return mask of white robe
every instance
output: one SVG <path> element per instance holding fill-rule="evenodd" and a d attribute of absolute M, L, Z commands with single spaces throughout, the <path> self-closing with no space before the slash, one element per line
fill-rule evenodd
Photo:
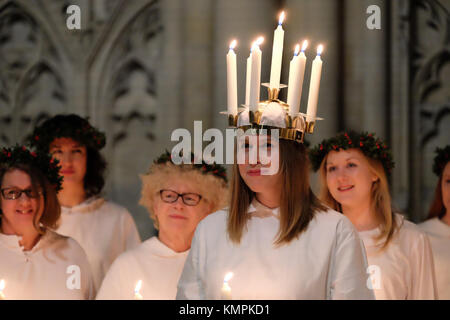
<path fill-rule="evenodd" d="M 104 280 L 96 298 L 98 300 L 129 300 L 135 298 L 135 289 L 138 281 L 142 279 L 142 284 L 139 294 L 146 300 L 175 300 L 177 289 L 177 284 L 189 251 L 178 253 L 169 248 L 165 245 L 156 237 L 152 237 L 141 244 L 138 248 L 126 252 L 119 256 L 112 265 Z"/>
<path fill-rule="evenodd" d="M 80 245 L 72 239 L 47 230 L 31 251 L 23 251 L 19 244 L 20 237 L 13 235 L 7 235 L 0 233 L 0 279 L 5 280 L 5 287 L 2 293 L 6 299 L 28 300 L 32 299 L 47 300 L 72 300 L 93 299 L 95 295 L 92 276 L 86 255 Z"/>
<path fill-rule="evenodd" d="M 279 208 L 272 210 L 254 200 L 248 209 L 252 216 L 248 221 L 247 228 L 239 245 L 231 243 L 227 235 L 227 211 L 222 210 L 208 216 L 198 224 L 186 263 L 178 285 L 177 299 L 217 299 L 228 298 L 222 292 L 225 274 L 232 271 L 235 276 L 227 283 L 231 289 L 231 299 L 247 299 L 374 299 L 373 291 L 367 288 L 367 263 L 363 244 L 351 222 L 341 214 L 332 210 L 317 213 L 304 232 L 296 239 L 278 248 L 272 245 L 279 228 Z"/>
<path fill-rule="evenodd" d="M 98 290 L 105 275 L 113 261 L 122 253 L 130 249 L 137 247 L 140 243 L 140 238 L 134 221 L 130 214 L 125 208 L 100 198 L 92 197 L 80 204 L 71 208 L 62 207 L 61 218 L 57 232 L 75 239 L 82 247 L 86 253 L 90 264 L 94 279 L 95 289 Z"/>
<path fill-rule="evenodd" d="M 378 300 L 406 300 L 429 299 L 436 299 L 436 291 L 432 252 L 428 238 L 416 225 L 404 219 L 402 215 L 396 214 L 396 218 L 400 227 L 384 251 L 379 250 L 382 240 L 375 240 L 374 237 L 381 233 L 380 229 L 376 228 L 371 230 L 359 232 L 359 236 L 363 241 L 366 249 L 367 257 L 372 274 L 372 282 L 375 295 Z"/>
<path fill-rule="evenodd" d="M 418 225 L 425 232 L 426 232 L 430 240 L 433 253 L 437 288 L 438 290 L 438 298 L 444 300 L 450 300 L 450 226 L 443 222 L 437 218 L 433 218 Z"/>

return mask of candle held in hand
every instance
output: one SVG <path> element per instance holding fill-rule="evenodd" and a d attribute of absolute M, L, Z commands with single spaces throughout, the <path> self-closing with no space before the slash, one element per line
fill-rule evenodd
<path fill-rule="evenodd" d="M 5 295 L 4 295 L 3 291 L 5 287 L 5 282 L 2 278 L 2 280 L 0 280 L 0 300 L 4 300 L 5 299 Z"/>
<path fill-rule="evenodd" d="M 230 287 L 228 282 L 230 281 L 234 274 L 232 272 L 228 272 L 225 276 L 224 278 L 223 285 L 221 291 L 221 299 L 224 300 L 231 300 L 232 298 L 231 291 L 231 287 Z"/>
<path fill-rule="evenodd" d="M 139 280 L 136 285 L 134 292 L 135 293 L 134 298 L 136 300 L 143 300 L 143 296 L 140 294 L 140 290 L 142 285 L 142 280 Z"/>

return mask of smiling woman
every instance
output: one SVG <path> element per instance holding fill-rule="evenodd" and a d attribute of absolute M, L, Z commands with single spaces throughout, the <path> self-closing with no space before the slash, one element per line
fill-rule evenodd
<path fill-rule="evenodd" d="M 209 214 L 223 207 L 227 199 L 227 181 L 224 167 L 216 164 L 183 164 L 177 165 L 173 163 L 171 155 L 167 152 L 159 157 L 150 168 L 148 173 L 141 176 L 143 185 L 140 204 L 147 208 L 154 223 L 159 232 L 157 237 L 153 237 L 141 244 L 138 248 L 125 253 L 117 258 L 105 278 L 96 299 L 133 299 L 134 289 L 137 284 L 141 283 L 139 295 L 144 299 L 175 299 L 178 281 L 191 245 L 191 241 L 198 223 Z"/>
<path fill-rule="evenodd" d="M 3 293 L 6 299 L 89 299 L 93 297 L 93 284 L 89 266 L 86 255 L 77 242 L 72 239 L 58 235 L 50 230 L 55 227 L 56 223 L 60 216 L 60 209 L 56 194 L 60 187 L 61 180 L 58 174 L 58 168 L 55 161 L 46 154 L 31 152 L 24 147 L 17 146 L 11 149 L 0 150 L 0 174 L 1 192 L 0 203 L 1 207 L 0 242 L 0 275 L 6 284 Z M 80 269 L 79 279 L 80 290 L 72 290 L 67 287 L 67 267 L 71 265 L 77 265 Z"/>

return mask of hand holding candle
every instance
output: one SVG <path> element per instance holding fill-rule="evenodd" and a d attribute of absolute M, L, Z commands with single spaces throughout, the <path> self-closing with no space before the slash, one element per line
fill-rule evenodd
<path fill-rule="evenodd" d="M 309 96 L 308 98 L 307 117 L 306 121 L 309 122 L 313 121 L 316 117 L 319 91 L 322 67 L 322 61 L 320 57 L 323 50 L 323 45 L 319 45 L 317 49 L 317 55 L 313 62 L 310 83 Z"/>
<path fill-rule="evenodd" d="M 290 63 L 289 78 L 288 88 L 287 103 L 289 106 L 289 116 L 294 117 L 299 113 L 302 90 L 306 61 L 306 57 L 304 53 L 305 49 L 306 50 L 308 43 L 306 39 L 303 43 L 301 51 L 299 56 L 300 46 L 298 45 L 296 46 L 294 56 Z"/>
<path fill-rule="evenodd" d="M 139 280 L 136 285 L 134 292 L 135 293 L 134 298 L 136 300 L 143 300 L 143 298 L 139 291 L 140 291 L 142 284 L 142 280 Z"/>
<path fill-rule="evenodd" d="M 274 36 L 272 56 L 271 70 L 270 79 L 270 88 L 279 88 L 280 83 L 281 69 L 283 52 L 284 32 L 282 26 L 283 20 L 284 22 L 285 15 L 284 11 L 280 14 L 278 26 L 274 32 Z"/>
<path fill-rule="evenodd" d="M 230 300 L 232 299 L 231 292 L 231 288 L 228 283 L 234 275 L 232 272 L 228 272 L 225 276 L 224 278 L 223 285 L 221 290 L 222 300 Z"/>
<path fill-rule="evenodd" d="M 227 89 L 228 97 L 227 101 L 228 103 L 228 114 L 237 115 L 237 104 L 238 106 L 237 97 L 237 76 L 236 55 L 234 49 L 238 41 L 234 40 L 230 43 L 229 50 L 227 57 L 227 85 L 228 91 Z"/>

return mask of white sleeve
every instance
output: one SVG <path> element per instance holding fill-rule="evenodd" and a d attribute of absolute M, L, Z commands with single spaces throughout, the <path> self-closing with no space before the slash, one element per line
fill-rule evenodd
<path fill-rule="evenodd" d="M 122 294 L 127 291 L 122 287 L 123 280 L 121 276 L 122 272 L 126 273 L 132 270 L 126 270 L 126 267 L 123 271 L 120 255 L 112 264 L 103 280 L 100 288 L 96 297 L 96 300 L 116 300 L 127 299 Z"/>
<path fill-rule="evenodd" d="M 196 230 L 191 244 L 191 248 L 187 258 L 180 278 L 178 284 L 178 288 L 176 298 L 178 300 L 204 300 L 205 296 L 200 275 L 201 274 L 200 265 L 201 248 L 202 244 L 202 239 L 200 235 L 202 222 L 201 221 Z"/>
<path fill-rule="evenodd" d="M 369 276 L 366 272 L 368 267 L 365 249 L 363 242 L 359 237 L 351 222 L 345 218 L 338 222 L 336 233 L 336 243 L 331 261 L 329 280 L 329 288 L 327 296 L 328 299 L 343 300 L 375 300 L 373 290 L 368 288 L 367 281 Z"/>
<path fill-rule="evenodd" d="M 411 248 L 410 254 L 411 268 L 411 284 L 410 293 L 407 299 L 416 300 L 431 300 L 438 299 L 434 265 L 432 251 L 428 237 L 423 233 L 421 232 L 418 238 L 415 246 Z"/>

